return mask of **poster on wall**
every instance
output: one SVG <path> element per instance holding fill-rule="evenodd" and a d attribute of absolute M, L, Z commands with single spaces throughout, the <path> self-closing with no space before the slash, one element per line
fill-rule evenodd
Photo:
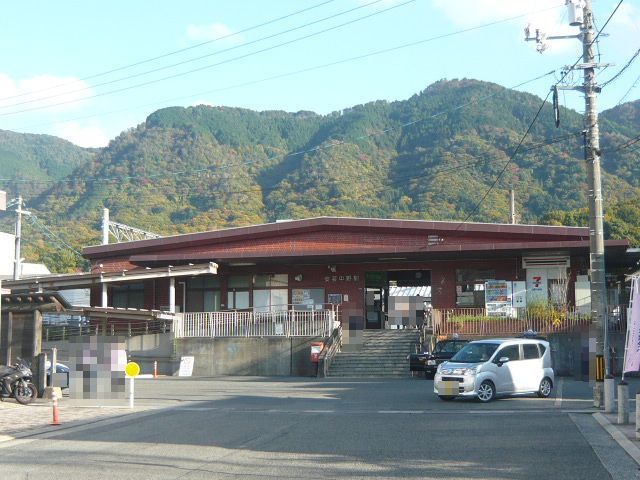
<path fill-rule="evenodd" d="M 486 314 L 489 316 L 513 316 L 512 299 L 512 282 L 504 280 L 490 280 L 485 283 L 485 302 Z"/>
<path fill-rule="evenodd" d="M 313 288 L 303 289 L 297 288 L 299 289 L 292 289 L 291 292 L 292 303 L 295 309 L 300 309 L 309 310 L 321 308 L 324 303 L 324 288 Z"/>

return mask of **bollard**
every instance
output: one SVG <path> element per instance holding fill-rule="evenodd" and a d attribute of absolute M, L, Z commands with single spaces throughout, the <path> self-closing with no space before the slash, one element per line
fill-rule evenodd
<path fill-rule="evenodd" d="M 593 396 L 594 400 L 593 405 L 596 408 L 601 408 L 604 406 L 603 397 L 604 389 L 603 382 L 596 381 L 594 386 L 593 389 Z"/>
<path fill-rule="evenodd" d="M 58 398 L 54 388 L 52 393 L 53 409 L 53 420 L 51 424 L 52 425 L 60 425 L 59 419 L 58 404 Z"/>
<path fill-rule="evenodd" d="M 129 386 L 130 386 L 129 401 L 129 408 L 133 409 L 134 407 L 134 383 L 135 377 L 130 377 Z"/>
<path fill-rule="evenodd" d="M 615 380 L 611 375 L 607 375 L 604 380 L 604 413 L 613 413 L 615 410 Z"/>
<path fill-rule="evenodd" d="M 629 411 L 628 404 L 629 396 L 628 385 L 625 381 L 621 381 L 618 385 L 618 407 L 617 424 L 629 424 Z"/>
<path fill-rule="evenodd" d="M 156 378 L 158 377 L 157 368 L 157 361 L 154 361 L 153 372 L 153 377 Z"/>

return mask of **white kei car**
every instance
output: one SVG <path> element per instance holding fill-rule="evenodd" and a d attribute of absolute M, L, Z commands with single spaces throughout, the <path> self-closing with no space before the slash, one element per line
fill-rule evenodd
<path fill-rule="evenodd" d="M 519 393 L 535 393 L 540 397 L 545 398 L 549 396 L 554 384 L 554 372 L 551 366 L 550 348 L 548 341 L 536 339 L 515 338 L 511 339 L 489 339 L 470 342 L 466 345 L 448 361 L 439 365 L 434 380 L 434 391 L 442 400 L 451 400 L 457 397 L 475 397 L 482 402 L 489 402 L 499 395 Z"/>

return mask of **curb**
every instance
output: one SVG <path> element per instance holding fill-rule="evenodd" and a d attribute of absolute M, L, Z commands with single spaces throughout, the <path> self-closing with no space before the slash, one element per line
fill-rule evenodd
<path fill-rule="evenodd" d="M 601 413 L 594 413 L 593 417 L 611 436 L 630 456 L 640 467 L 640 447 L 633 442 L 626 436 Z"/>

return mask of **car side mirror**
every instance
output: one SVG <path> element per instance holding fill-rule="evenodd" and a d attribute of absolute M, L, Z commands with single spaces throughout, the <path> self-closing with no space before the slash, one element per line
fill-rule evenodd
<path fill-rule="evenodd" d="M 505 363 L 509 362 L 509 357 L 500 357 L 497 364 L 499 365 L 497 366 L 501 366 Z"/>

